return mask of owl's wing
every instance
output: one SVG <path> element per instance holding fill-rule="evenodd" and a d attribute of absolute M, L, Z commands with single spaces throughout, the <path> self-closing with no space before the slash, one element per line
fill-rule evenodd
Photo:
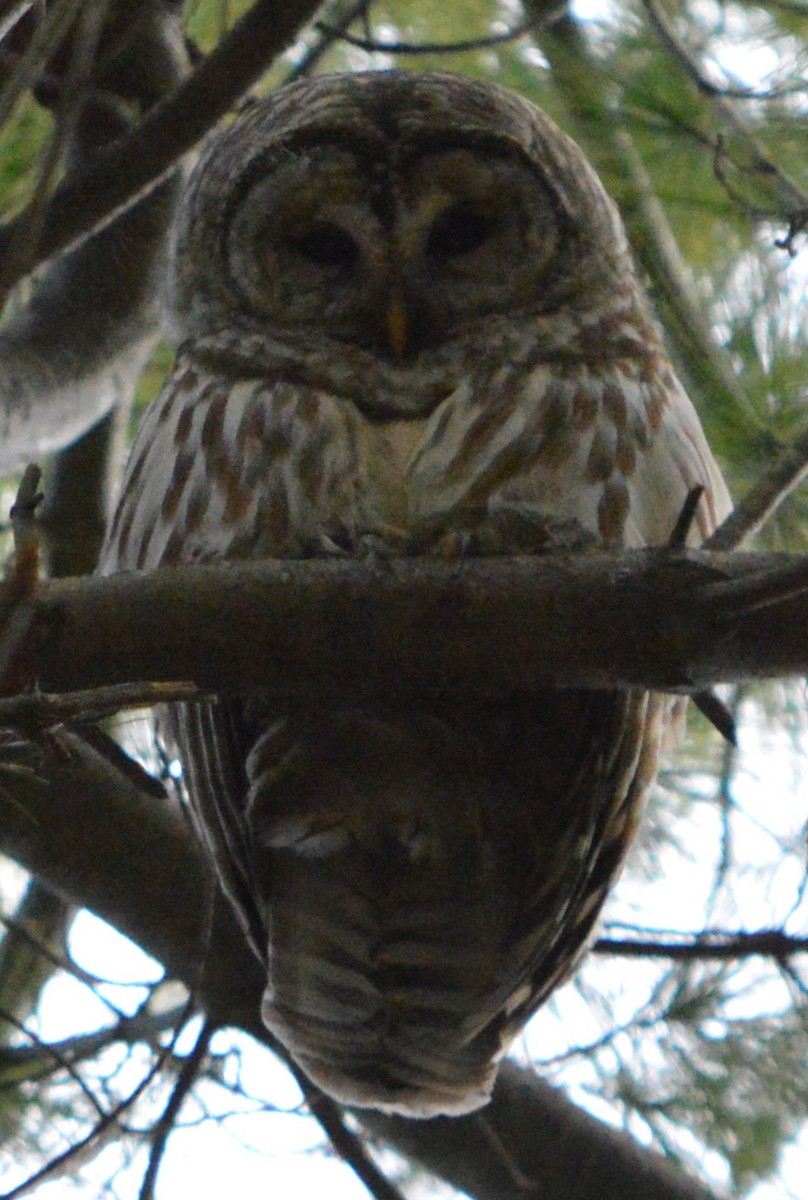
<path fill-rule="evenodd" d="M 665 545 L 670 537 L 684 498 L 697 485 L 704 489 L 701 501 L 696 511 L 690 542 L 697 545 L 710 535 L 731 510 L 732 502 L 723 477 L 707 441 L 695 408 L 672 369 L 664 372 L 664 384 L 641 382 L 628 392 L 628 409 L 644 415 L 646 437 L 641 439 L 635 471 L 628 476 L 629 510 L 626 532 L 626 545 Z"/>
<path fill-rule="evenodd" d="M 137 435 L 123 480 L 122 494 L 101 558 L 101 573 L 148 569 L 164 564 L 199 563 L 257 557 L 300 558 L 321 551 L 325 533 L 339 523 L 354 521 L 357 498 L 363 491 L 364 469 L 348 405 L 319 390 L 266 378 L 266 372 L 229 377 L 226 357 L 200 361 L 196 353 L 181 350 L 162 392 L 147 411 Z"/>
<path fill-rule="evenodd" d="M 311 433 L 302 426 L 295 389 L 274 388 L 256 377 L 233 381 L 221 373 L 219 362 L 208 371 L 192 353 L 180 351 L 162 392 L 143 417 L 125 472 L 121 498 L 100 558 L 100 574 L 261 555 L 290 556 L 303 554 L 318 537 L 316 522 L 301 494 L 302 482 L 296 455 Z M 257 954 L 266 955 L 266 937 L 256 905 L 251 850 L 243 819 L 247 785 L 244 764 L 250 749 L 241 702 L 223 701 L 168 706 L 157 713 L 158 732 L 169 756 L 181 759 L 183 774 L 181 784 L 199 836 Z M 337 451 L 335 468 L 350 490 L 351 462 Z"/>
<path fill-rule="evenodd" d="M 232 701 L 206 702 L 194 704 L 176 704 L 158 711 L 157 720 L 159 737 L 182 764 L 180 788 L 197 834 L 214 869 L 216 878 L 229 900 L 254 952 L 263 960 L 266 952 L 266 936 L 264 920 L 257 907 L 251 845 L 244 817 L 244 800 L 248 787 L 243 765 L 250 746 L 246 746 L 240 703 Z"/>
<path fill-rule="evenodd" d="M 563 536 L 548 537 L 546 549 L 564 548 L 563 533 L 568 529 L 613 546 L 666 545 L 689 491 L 698 484 L 705 489 L 690 538 L 693 543 L 704 539 L 731 508 L 728 492 L 689 398 L 665 358 L 655 358 L 649 363 L 627 360 L 569 365 L 543 362 L 529 369 L 501 373 L 477 388 L 460 389 L 433 412 L 411 464 L 414 512 L 418 520 L 443 532 L 464 526 L 470 514 L 494 513 L 509 506 L 522 509 L 540 529 L 543 518 Z M 496 552 L 509 553 L 506 542 Z"/>

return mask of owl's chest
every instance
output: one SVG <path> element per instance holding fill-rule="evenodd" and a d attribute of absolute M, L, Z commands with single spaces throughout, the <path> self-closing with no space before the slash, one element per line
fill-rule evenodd
<path fill-rule="evenodd" d="M 417 522 L 423 496 L 422 482 L 418 471 L 413 467 L 424 446 L 427 422 L 423 420 L 399 420 L 375 424 L 365 421 L 358 423 L 356 437 L 358 453 L 354 465 L 357 505 L 370 518 L 376 517 L 381 523 L 407 532 Z"/>
<path fill-rule="evenodd" d="M 230 439 L 227 470 L 210 472 L 219 478 L 235 480 L 240 488 L 249 481 L 249 509 L 244 515 L 260 541 L 271 534 L 265 553 L 295 556 L 332 543 L 350 542 L 366 534 L 380 534 L 383 542 L 402 546 L 414 532 L 440 518 L 450 489 L 463 499 L 475 474 L 473 456 L 463 455 L 464 469 L 457 470 L 458 437 L 440 413 L 456 412 L 458 397 L 448 397 L 439 414 L 390 420 L 375 420 L 364 415 L 348 398 L 283 384 L 250 395 L 244 412 L 233 414 L 232 426 L 251 431 L 249 436 Z M 281 520 L 292 541 L 282 536 Z M 239 398 L 231 393 L 229 407 Z"/>
<path fill-rule="evenodd" d="M 165 491 L 131 503 L 118 522 L 140 546 L 135 565 L 229 557 L 296 557 L 329 552 L 329 547 L 355 545 L 357 537 L 376 534 L 402 551 L 431 544 L 432 534 L 448 535 L 476 528 L 481 516 L 506 508 L 528 513 L 532 520 L 575 521 L 585 529 L 598 530 L 598 503 L 608 479 L 590 469 L 594 444 L 616 442 L 614 423 L 590 421 L 583 430 L 558 417 L 558 391 L 549 387 L 542 368 L 516 389 L 469 377 L 427 415 L 376 421 L 364 415 L 351 399 L 288 380 L 245 379 L 234 382 L 179 362 L 164 397 L 152 409 L 133 457 L 133 472 L 155 463 L 151 476 L 165 479 Z"/>

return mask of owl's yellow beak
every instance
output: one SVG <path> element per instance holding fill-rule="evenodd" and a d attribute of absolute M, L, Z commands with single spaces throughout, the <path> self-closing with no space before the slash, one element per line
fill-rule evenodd
<path fill-rule="evenodd" d="M 403 302 L 398 297 L 392 297 L 387 307 L 385 320 L 388 342 L 395 358 L 400 361 L 404 359 L 407 351 L 410 334 L 410 321 Z"/>

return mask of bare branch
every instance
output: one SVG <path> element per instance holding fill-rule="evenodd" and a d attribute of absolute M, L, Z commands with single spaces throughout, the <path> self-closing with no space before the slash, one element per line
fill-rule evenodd
<path fill-rule="evenodd" d="M 725 99 L 754 100 L 767 100 L 793 94 L 804 94 L 808 88 L 803 82 L 788 87 L 760 90 L 750 87 L 734 87 L 728 84 L 720 85 L 710 81 L 675 32 L 665 13 L 656 0 L 641 0 L 650 22 L 667 51 L 675 58 L 685 74 L 701 93 L 709 97 L 717 97 Z M 802 9 L 802 15 L 806 15 L 806 10 Z"/>
<path fill-rule="evenodd" d="M 205 691 L 231 693 L 257 686 L 283 697 L 329 698 L 353 688 L 365 693 L 475 692 L 482 698 L 559 686 L 697 692 L 719 683 L 808 671 L 808 559 L 779 555 L 722 555 L 649 549 L 614 555 L 600 553 L 507 559 L 476 559 L 453 564 L 431 559 L 396 559 L 379 568 L 356 560 L 267 561 L 173 568 L 101 579 L 54 580 L 41 585 L 27 612 L 35 617 L 22 657 L 45 690 L 64 691 L 128 682 L 135 678 L 189 680 Z"/>
<path fill-rule="evenodd" d="M 319 6 L 317 0 L 302 0 L 281 4 L 274 0 L 257 0 L 220 42 L 216 50 L 165 100 L 153 109 L 131 133 L 95 156 L 85 168 L 70 175 L 53 193 L 44 216 L 37 252 L 28 268 L 40 264 L 100 225 L 152 188 L 237 100 L 290 42 Z M 26 218 L 25 211 L 0 228 L 0 260 L 4 256 Z"/>
<path fill-rule="evenodd" d="M 729 97 L 737 94 L 711 84 L 678 36 L 657 0 L 642 0 L 647 15 L 662 44 L 701 94 L 707 96 L 717 116 L 742 142 L 750 156 L 752 171 L 773 186 L 782 206 L 780 213 L 757 209 L 757 215 L 785 218 L 790 224 L 790 236 L 779 243 L 791 252 L 793 238 L 804 226 L 808 209 L 808 196 L 779 166 L 745 120 L 729 101 Z M 743 99 L 755 99 L 754 93 L 744 93 Z M 717 172 L 720 181 L 727 187 L 727 179 Z M 728 189 L 735 200 L 741 199 Z M 750 212 L 756 211 L 750 206 L 744 205 Z M 720 145 L 716 147 L 717 156 L 721 149 Z"/>
<path fill-rule="evenodd" d="M 160 1034 L 176 1025 L 185 1009 L 184 1003 L 167 1011 L 154 1013 L 142 1009 L 134 1017 L 122 1017 L 112 1026 L 101 1028 L 91 1033 L 69 1037 L 57 1043 L 49 1043 L 35 1037 L 26 1028 L 25 1033 L 33 1041 L 31 1045 L 3 1046 L 2 1087 L 31 1078 L 36 1074 L 40 1079 L 45 1067 L 50 1070 L 65 1059 L 72 1064 L 94 1058 L 103 1050 L 118 1043 L 133 1045 L 140 1042 L 155 1044 Z"/>
<path fill-rule="evenodd" d="M 1 1200 L 16 1200 L 35 1191 L 41 1185 L 76 1169 L 82 1161 L 97 1154 L 111 1138 L 119 1135 L 121 1118 L 147 1089 L 172 1053 L 191 1012 L 190 1000 L 184 1007 L 183 1012 L 175 1027 L 169 1044 L 161 1049 L 152 1065 L 129 1094 L 123 1100 L 108 1111 L 100 1110 L 100 1116 L 86 1136 L 81 1138 L 62 1153 L 51 1158 L 42 1169 L 36 1172 L 21 1184 L 4 1194 Z"/>
<path fill-rule="evenodd" d="M 202 1068 L 215 1028 L 209 1021 L 204 1021 L 195 1043 L 185 1060 L 165 1108 L 151 1133 L 151 1146 L 147 1167 L 139 1194 L 139 1200 L 153 1200 L 156 1180 L 169 1137 L 174 1128 L 181 1107 L 191 1090 Z"/>
<path fill-rule="evenodd" d="M 375 0 L 353 0 L 355 1 L 330 23 L 317 22 L 314 27 L 320 36 L 308 48 L 296 65 L 287 75 L 284 82 L 290 83 L 311 73 L 324 56 L 357 19 L 361 18 L 367 27 L 369 12 Z"/>
<path fill-rule="evenodd" d="M 550 1196 L 563 1196 L 567 1200 L 625 1200 L 626 1196 L 651 1197 L 655 1200 L 718 1200 L 713 1191 L 679 1173 L 655 1153 L 640 1149 L 623 1131 L 610 1129 L 574 1106 L 561 1093 L 530 1071 L 507 1061 L 503 1064 L 490 1105 L 480 1113 L 463 1118 L 405 1122 L 369 1112 L 361 1117 L 364 1126 L 412 1159 L 478 1200 L 538 1200 Z"/>
<path fill-rule="evenodd" d="M 403 1200 L 401 1193 L 389 1181 L 369 1156 L 358 1136 L 346 1127 L 340 1107 L 326 1095 L 310 1085 L 301 1075 L 299 1071 L 293 1070 L 301 1086 L 312 1114 L 328 1137 L 336 1152 L 353 1170 L 375 1200 Z"/>
<path fill-rule="evenodd" d="M 395 42 L 381 42 L 374 39 L 351 35 L 345 30 L 340 31 L 322 23 L 315 25 L 320 31 L 348 44 L 367 51 L 412 56 L 461 53 L 503 45 L 520 39 L 543 25 L 551 22 L 564 12 L 566 5 L 564 0 L 557 8 L 523 22 L 511 29 L 498 33 L 471 39 L 455 40 L 445 43 L 423 42 L 419 43 Z"/>
<path fill-rule="evenodd" d="M 627 939 L 600 937 L 591 949 L 593 953 L 623 957 L 662 957 L 674 960 L 722 960 L 744 958 L 754 955 L 783 960 L 793 955 L 808 952 L 808 939 L 789 936 L 779 930 L 760 930 L 752 932 L 741 931 L 733 934 L 708 932 L 686 940 L 666 941 L 655 939 Z"/>
<path fill-rule="evenodd" d="M 767 519 L 790 493 L 798 486 L 808 472 L 808 430 L 796 440 L 793 445 L 784 451 L 764 473 L 760 475 L 748 493 L 721 525 L 707 540 L 705 548 L 717 551 L 727 551 L 739 547 L 762 527 Z"/>

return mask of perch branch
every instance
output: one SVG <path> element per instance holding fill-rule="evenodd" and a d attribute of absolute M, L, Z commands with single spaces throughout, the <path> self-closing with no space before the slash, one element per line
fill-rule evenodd
<path fill-rule="evenodd" d="M 271 561 L 168 568 L 149 573 L 43 582 L 29 602 L 33 619 L 25 659 L 43 691 L 68 691 L 147 680 L 192 682 L 203 690 L 226 693 L 257 686 L 281 696 L 323 700 L 351 689 L 362 694 L 471 691 L 484 698 L 533 692 L 543 687 L 640 688 L 694 693 L 720 683 L 808 672 L 808 559 L 787 556 L 644 550 L 615 555 L 599 553 L 533 558 L 467 560 L 459 564 L 431 559 L 399 559 L 379 566 L 356 560 Z"/>

